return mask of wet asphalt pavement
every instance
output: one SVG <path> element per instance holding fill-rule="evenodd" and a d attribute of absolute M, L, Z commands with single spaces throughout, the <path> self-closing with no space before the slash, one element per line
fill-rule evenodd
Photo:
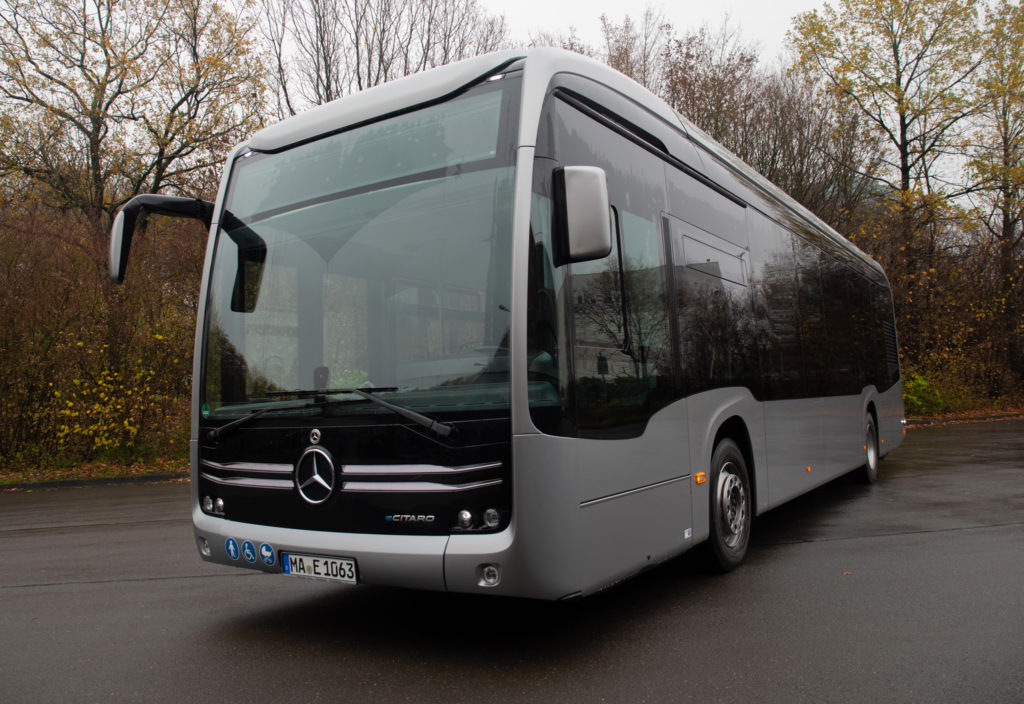
<path fill-rule="evenodd" d="M 1024 702 L 1024 420 L 913 429 L 902 447 L 883 462 L 880 481 L 870 488 L 841 479 L 760 518 L 746 565 L 726 576 L 710 574 L 696 556 L 684 556 L 598 596 L 562 604 L 415 592 L 366 586 L 344 587 L 208 565 L 194 553 L 186 484 L 87 487 L 0 493 L 0 702 L 136 701 L 579 702 Z"/>

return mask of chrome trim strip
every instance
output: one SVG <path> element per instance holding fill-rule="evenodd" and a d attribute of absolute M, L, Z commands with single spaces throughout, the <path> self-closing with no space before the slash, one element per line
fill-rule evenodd
<path fill-rule="evenodd" d="M 500 468 L 502 465 L 502 461 L 452 467 L 435 465 L 343 465 L 341 474 L 350 475 L 384 476 L 421 475 L 450 475 L 482 471 Z"/>
<path fill-rule="evenodd" d="M 342 491 L 355 492 L 413 492 L 436 493 L 454 493 L 501 485 L 503 481 L 501 478 L 461 484 L 445 484 L 433 482 L 363 482 L 351 481 L 342 483 Z"/>
<path fill-rule="evenodd" d="M 613 500 L 652 489 L 658 488 L 673 483 L 690 479 L 692 475 L 689 474 L 657 482 L 651 484 L 612 494 L 580 502 L 580 507 L 583 508 L 597 504 Z"/>
<path fill-rule="evenodd" d="M 279 464 L 273 463 L 243 462 L 234 462 L 220 463 L 205 459 L 200 462 L 201 465 L 217 471 L 238 472 L 273 474 L 280 474 L 284 475 L 293 473 L 294 465 Z"/>
<path fill-rule="evenodd" d="M 223 478 L 214 476 L 201 471 L 200 476 L 205 479 L 219 485 L 253 488 L 279 490 L 290 490 L 294 488 L 294 484 L 292 480 L 267 479 L 263 478 L 245 477 L 229 477 Z"/>

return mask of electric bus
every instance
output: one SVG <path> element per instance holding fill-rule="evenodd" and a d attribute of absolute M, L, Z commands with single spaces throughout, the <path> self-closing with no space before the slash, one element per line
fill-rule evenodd
<path fill-rule="evenodd" d="M 591 594 L 701 544 L 723 571 L 741 564 L 755 516 L 848 472 L 873 482 L 880 458 L 898 446 L 905 432 L 897 341 L 890 288 L 882 267 L 644 88 L 599 62 L 557 49 L 535 49 L 480 56 L 368 89 L 265 128 L 229 154 L 216 202 L 157 195 L 137 196 L 117 216 L 111 233 L 110 276 L 122 281 L 136 221 L 142 211 L 201 219 L 209 228 L 195 343 L 190 452 L 192 513 L 198 552 L 207 561 L 296 577 L 558 600 Z"/>

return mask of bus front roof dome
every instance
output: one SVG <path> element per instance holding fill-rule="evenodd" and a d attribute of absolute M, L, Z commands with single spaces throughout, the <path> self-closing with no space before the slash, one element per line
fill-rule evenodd
<path fill-rule="evenodd" d="M 248 141 L 247 148 L 261 152 L 272 152 L 328 134 L 392 112 L 439 99 L 499 70 L 524 56 L 522 52 L 510 50 L 478 56 L 385 83 L 314 108 L 260 130 Z"/>

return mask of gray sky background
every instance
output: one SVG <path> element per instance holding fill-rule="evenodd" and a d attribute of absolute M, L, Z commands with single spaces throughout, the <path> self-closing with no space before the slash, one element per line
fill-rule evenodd
<path fill-rule="evenodd" d="M 648 4 L 662 9 L 667 20 L 672 23 L 678 34 L 706 23 L 715 29 L 720 26 L 725 15 L 729 16 L 731 26 L 738 28 L 743 38 L 758 43 L 762 61 L 771 61 L 783 50 L 786 33 L 794 16 L 801 12 L 822 7 L 825 0 L 716 0 L 700 2 L 688 0 L 674 2 L 630 3 L 619 0 L 478 0 L 482 5 L 493 13 L 505 15 L 514 39 L 524 41 L 539 30 L 568 32 L 569 26 L 574 26 L 581 39 L 595 46 L 600 46 L 600 16 L 604 14 L 615 23 L 620 23 L 627 13 L 638 20 Z"/>

